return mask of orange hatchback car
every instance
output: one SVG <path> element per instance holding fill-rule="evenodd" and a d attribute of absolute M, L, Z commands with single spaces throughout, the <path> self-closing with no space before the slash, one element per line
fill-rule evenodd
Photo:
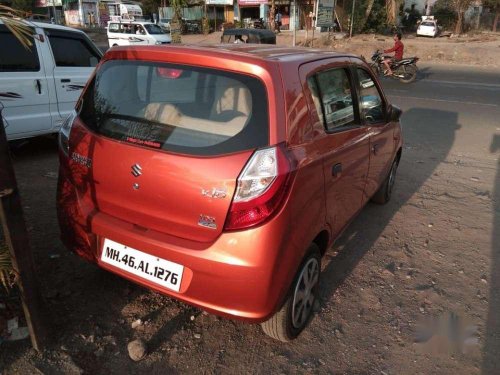
<path fill-rule="evenodd" d="M 215 46 L 142 46 L 112 49 L 106 54 L 84 91 L 73 114 L 64 123 L 60 132 L 60 166 L 58 188 L 58 213 L 63 243 L 71 250 L 103 268 L 142 285 L 219 315 L 261 323 L 265 334 L 286 342 L 296 337 L 310 320 L 319 284 L 322 256 L 369 199 L 383 204 L 390 199 L 402 148 L 400 110 L 388 102 L 378 82 L 365 62 L 354 56 L 317 50 L 249 45 L 219 45 Z"/>

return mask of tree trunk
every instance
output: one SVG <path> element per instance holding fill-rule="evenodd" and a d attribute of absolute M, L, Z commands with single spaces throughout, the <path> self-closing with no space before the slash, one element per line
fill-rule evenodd
<path fill-rule="evenodd" d="M 493 25 L 492 31 L 495 32 L 497 31 L 497 24 L 499 20 L 500 16 L 500 9 L 497 9 L 496 12 L 494 20 Z"/>
<path fill-rule="evenodd" d="M 462 11 L 458 11 L 458 15 L 456 24 L 455 29 L 455 34 L 461 35 L 463 28 L 464 16 L 464 12 Z"/>
<path fill-rule="evenodd" d="M 173 17 L 171 21 L 171 41 L 172 43 L 176 43 L 178 44 L 182 42 L 181 39 L 181 27 L 182 29 L 181 20 L 181 16 L 178 14 L 180 13 L 179 9 L 174 9 L 174 13 Z"/>
<path fill-rule="evenodd" d="M 386 0 L 386 6 L 387 20 L 387 24 L 392 26 L 396 24 L 396 17 L 397 5 L 395 0 Z"/>
<path fill-rule="evenodd" d="M 374 3 L 375 0 L 368 0 L 367 8 L 366 8 L 364 20 L 363 18 L 362 23 L 360 26 L 360 30 L 363 31 L 366 23 L 367 22 L 372 10 Z"/>

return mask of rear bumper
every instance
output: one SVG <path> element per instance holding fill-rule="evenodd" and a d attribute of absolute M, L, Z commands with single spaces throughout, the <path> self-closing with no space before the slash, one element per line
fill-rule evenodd
<path fill-rule="evenodd" d="M 294 250 L 291 241 L 287 241 L 289 226 L 287 211 L 282 211 L 266 224 L 256 228 L 239 232 L 224 233 L 211 243 L 199 243 L 143 228 L 100 212 L 92 203 L 92 193 L 87 191 L 82 194 L 80 187 L 76 189 L 62 165 L 59 172 L 58 191 L 58 215 L 62 239 L 66 247 L 91 262 L 97 263 L 101 267 L 142 285 L 219 315 L 260 323 L 270 317 L 283 301 L 301 257 L 300 250 Z M 100 261 L 103 241 L 106 238 L 152 255 L 183 265 L 185 268 L 179 292 L 173 291 Z"/>
<path fill-rule="evenodd" d="M 426 36 L 433 37 L 437 35 L 437 32 L 432 30 L 422 29 L 421 30 L 417 30 L 417 35 L 422 36 Z"/>

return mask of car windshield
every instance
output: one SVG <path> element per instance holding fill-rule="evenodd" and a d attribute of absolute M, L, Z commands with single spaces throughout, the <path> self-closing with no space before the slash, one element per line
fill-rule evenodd
<path fill-rule="evenodd" d="M 144 24 L 144 26 L 149 34 L 154 34 L 152 35 L 159 34 L 165 34 L 165 33 L 158 25 L 152 24 Z"/>
<path fill-rule="evenodd" d="M 425 26 L 435 26 L 435 23 L 431 22 L 422 22 L 422 24 L 420 25 Z"/>
<path fill-rule="evenodd" d="M 259 79 L 245 75 L 225 72 L 213 69 L 138 61 L 113 60 L 105 63 L 97 73 L 84 95 L 80 117 L 93 131 L 117 140 L 148 147 L 195 155 L 219 155 L 266 146 L 268 142 L 268 115 L 267 96 L 265 87 Z"/>

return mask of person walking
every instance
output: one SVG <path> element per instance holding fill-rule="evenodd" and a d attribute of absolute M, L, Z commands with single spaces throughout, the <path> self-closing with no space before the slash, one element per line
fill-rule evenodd
<path fill-rule="evenodd" d="M 280 33 L 280 29 L 282 24 L 282 14 L 281 14 L 279 9 L 278 9 L 275 16 L 275 24 L 276 30 L 279 34 Z"/>
<path fill-rule="evenodd" d="M 90 27 L 93 28 L 95 27 L 95 16 L 93 11 L 89 13 L 89 19 Z"/>

